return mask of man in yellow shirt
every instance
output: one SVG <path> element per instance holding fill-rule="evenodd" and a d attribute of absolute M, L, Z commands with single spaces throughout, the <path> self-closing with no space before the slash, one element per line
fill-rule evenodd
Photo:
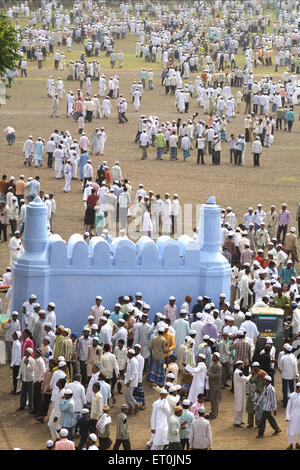
<path fill-rule="evenodd" d="M 175 349 L 175 337 L 171 332 L 170 334 L 169 328 L 165 328 L 165 332 L 164 332 L 163 336 L 166 341 L 167 345 L 167 351 L 165 354 L 165 358 L 170 356 L 170 355 Z"/>

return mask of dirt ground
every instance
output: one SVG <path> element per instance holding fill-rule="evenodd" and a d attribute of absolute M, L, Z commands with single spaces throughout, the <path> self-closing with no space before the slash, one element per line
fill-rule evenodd
<path fill-rule="evenodd" d="M 94 120 L 84 128 L 89 138 L 95 128 L 104 125 L 107 135 L 104 158 L 110 167 L 119 159 L 124 176 L 130 180 L 135 192 L 139 183 L 143 183 L 146 190 L 152 189 L 154 193 L 177 192 L 181 204 L 192 204 L 194 221 L 189 230 L 190 235 L 196 219 L 196 205 L 204 203 L 212 193 L 221 207 L 231 206 L 236 213 L 239 221 L 250 205 L 254 207 L 261 202 L 266 212 L 273 202 L 279 211 L 282 202 L 286 202 L 293 215 L 292 225 L 296 225 L 295 217 L 299 199 L 299 172 L 300 124 L 298 120 L 298 107 L 292 134 L 277 131 L 272 149 L 264 149 L 260 168 L 253 168 L 251 144 L 247 144 L 245 167 L 232 166 L 229 162 L 229 144 L 222 144 L 221 166 L 211 166 L 210 157 L 206 157 L 206 166 L 196 165 L 196 149 L 188 161 L 184 162 L 180 150 L 178 162 L 170 162 L 168 156 L 164 156 L 164 161 L 156 161 L 155 149 L 150 148 L 148 161 L 140 161 L 141 151 L 134 142 L 139 114 L 158 115 L 161 121 L 179 118 L 174 105 L 174 97 L 164 96 L 164 89 L 160 85 L 160 67 L 153 64 L 155 91 L 145 90 L 139 112 L 135 114 L 130 96 L 130 86 L 134 80 L 140 80 L 140 71 L 145 65 L 144 61 L 134 57 L 136 38 L 130 38 L 125 41 L 116 41 L 115 50 L 122 49 L 125 56 L 123 69 L 114 69 L 120 77 L 120 91 L 128 101 L 128 124 L 120 125 L 117 121 L 115 101 L 110 120 Z M 71 89 L 75 92 L 80 82 L 66 82 L 67 71 L 54 71 L 52 56 L 39 72 L 36 63 L 28 65 L 28 78 L 18 79 L 8 91 L 10 98 L 0 109 L 0 130 L 11 124 L 16 130 L 17 140 L 13 146 L 8 146 L 2 132 L 0 140 L 0 172 L 17 177 L 23 173 L 26 177 L 40 175 L 41 189 L 46 192 L 54 192 L 57 205 L 54 228 L 66 241 L 74 233 L 84 233 L 83 218 L 82 190 L 80 182 L 72 182 L 70 194 L 62 193 L 64 181 L 55 179 L 54 169 L 48 169 L 44 157 L 44 166 L 39 169 L 24 167 L 22 148 L 25 141 L 31 133 L 35 141 L 40 136 L 47 140 L 54 129 L 69 130 L 74 137 L 79 138 L 75 121 L 66 118 L 66 103 L 64 99 L 60 105 L 60 117 L 56 119 L 49 118 L 53 102 L 47 97 L 46 81 L 52 73 L 56 80 L 60 75 L 64 80 L 66 92 Z M 18 397 L 10 395 L 12 376 L 9 366 L 0 366 L 0 449 L 10 449 L 16 446 L 25 449 L 42 449 L 50 435 L 47 426 L 36 424 L 27 411 L 17 412 Z M 218 419 L 212 421 L 213 449 L 284 449 L 287 445 L 286 426 L 283 409 L 279 406 L 278 421 L 282 430 L 282 435 L 273 436 L 268 424 L 264 440 L 255 440 L 256 430 L 233 428 L 233 395 L 225 389 Z M 129 420 L 132 449 L 144 449 L 150 434 L 150 424 L 151 404 L 158 395 L 151 390 L 149 383 L 145 382 L 147 409 Z M 227 134 L 243 132 L 244 115 L 241 114 L 228 125 Z M 4 271 L 9 262 L 9 251 L 6 243 L 0 243 L 0 273 Z M 108 79 L 112 73 L 102 51 L 100 57 L 101 69 Z M 203 117 L 193 97 L 188 115 L 179 116 L 184 120 L 195 112 L 200 112 L 199 117 Z M 81 50 L 77 45 L 69 56 L 64 49 L 67 58 L 79 58 Z M 123 403 L 124 397 L 118 396 L 117 403 L 112 410 L 112 417 L 116 415 L 119 406 Z M 269 70 L 261 68 L 254 72 L 256 77 L 266 74 Z M 94 171 L 99 167 L 99 157 L 92 156 Z M 281 397 L 280 377 L 277 381 L 278 401 Z M 275 74 L 273 66 L 269 73 L 278 78 L 282 72 Z M 93 81 L 93 93 L 97 93 L 97 83 Z M 112 425 L 112 438 L 116 428 Z M 196 79 L 193 73 L 189 81 Z"/>

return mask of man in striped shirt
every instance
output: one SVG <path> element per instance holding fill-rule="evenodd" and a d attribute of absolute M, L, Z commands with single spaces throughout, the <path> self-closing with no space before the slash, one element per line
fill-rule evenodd
<path fill-rule="evenodd" d="M 267 419 L 274 430 L 274 435 L 275 435 L 281 432 L 275 419 L 272 415 L 273 410 L 275 417 L 277 413 L 277 408 L 276 395 L 275 388 L 271 384 L 272 379 L 268 374 L 264 379 L 264 383 L 265 385 L 262 393 L 257 403 L 261 410 L 262 414 L 258 433 L 257 438 L 262 438 L 264 434 Z"/>

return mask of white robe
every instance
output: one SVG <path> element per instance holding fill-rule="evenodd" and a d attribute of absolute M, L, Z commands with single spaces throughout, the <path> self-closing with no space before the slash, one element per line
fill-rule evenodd
<path fill-rule="evenodd" d="M 234 405 L 235 415 L 236 417 L 236 413 L 240 414 L 244 412 L 246 401 L 246 385 L 249 381 L 251 377 L 251 375 L 247 376 L 247 377 L 243 375 L 242 371 L 238 369 L 236 369 L 234 373 L 233 379 L 234 383 Z M 239 422 L 235 422 L 235 424 L 242 424 Z"/>
<path fill-rule="evenodd" d="M 171 412 L 170 407 L 166 398 L 162 399 L 160 398 L 154 402 L 152 406 L 151 425 L 151 429 L 156 431 L 153 435 L 153 445 L 163 446 L 168 444 L 168 418 Z"/>
<path fill-rule="evenodd" d="M 185 368 L 189 373 L 193 375 L 193 379 L 189 392 L 188 398 L 193 404 L 197 399 L 199 393 L 200 393 L 204 394 L 206 381 L 207 376 L 206 375 L 207 368 L 205 364 L 205 362 L 199 362 L 195 368 L 192 367 L 188 365 Z"/>
<path fill-rule="evenodd" d="M 300 432 L 300 394 L 296 392 L 292 392 L 290 396 L 287 404 L 286 413 L 286 419 L 289 420 L 287 433 L 289 437 L 289 444 L 292 444 L 294 440 L 294 436 L 297 435 L 298 437 L 297 441 L 299 444 Z"/>

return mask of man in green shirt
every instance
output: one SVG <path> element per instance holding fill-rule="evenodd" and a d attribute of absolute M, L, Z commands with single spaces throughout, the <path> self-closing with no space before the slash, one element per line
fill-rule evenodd
<path fill-rule="evenodd" d="M 164 135 L 161 131 L 159 128 L 158 133 L 155 138 L 154 144 L 157 148 L 157 158 L 158 160 L 162 160 L 163 151 L 166 146 L 165 136 Z"/>
<path fill-rule="evenodd" d="M 131 446 L 130 444 L 128 427 L 127 416 L 129 407 L 125 404 L 121 406 L 121 411 L 117 416 L 117 424 L 116 437 L 116 441 L 114 445 L 113 450 L 118 450 L 122 442 L 124 450 L 131 450 Z"/>
<path fill-rule="evenodd" d="M 180 422 L 180 418 L 183 412 L 183 410 L 181 406 L 176 406 L 174 409 L 174 415 L 169 416 L 168 425 L 168 439 L 169 443 L 168 450 L 182 450 L 182 447 L 180 437 L 180 430 L 185 429 L 187 423 L 186 419 L 181 425 Z"/>
<path fill-rule="evenodd" d="M 277 293 L 274 297 L 272 303 L 271 301 L 270 305 L 275 307 L 284 309 L 284 307 L 289 307 L 290 304 L 289 301 L 288 297 L 284 295 L 283 295 L 282 291 L 283 292 L 281 287 L 278 287 L 277 289 Z"/>

